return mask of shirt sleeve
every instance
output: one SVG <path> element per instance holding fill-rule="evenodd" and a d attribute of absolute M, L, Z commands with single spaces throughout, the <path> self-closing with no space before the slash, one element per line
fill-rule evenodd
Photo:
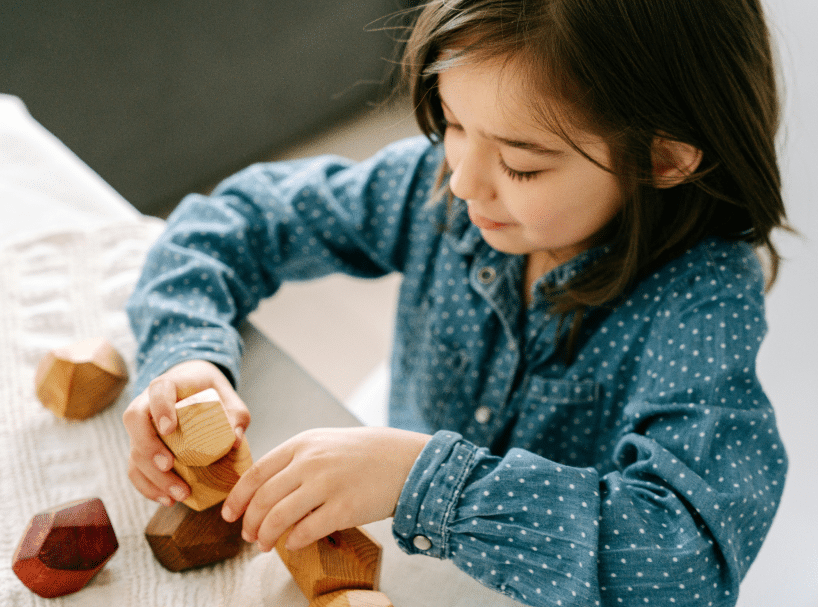
<path fill-rule="evenodd" d="M 193 359 L 206 359 L 220 366 L 237 384 L 241 345 L 236 325 L 287 280 L 304 280 L 339 272 L 361 277 L 376 277 L 402 269 L 411 224 L 422 221 L 442 154 L 423 137 L 396 143 L 362 164 L 331 156 L 305 160 L 254 165 L 226 180 L 209 196 L 189 195 L 168 219 L 166 230 L 150 250 L 141 277 L 126 307 L 138 343 L 136 391 L 141 392 L 152 379 L 177 363 Z"/>
<path fill-rule="evenodd" d="M 641 353 L 630 396 L 617 423 L 620 430 L 611 471 L 567 466 L 516 448 L 499 457 L 449 431 L 439 431 L 421 453 L 402 492 L 393 523 L 394 538 L 405 551 L 449 559 L 482 583 L 521 602 L 540 605 L 735 605 L 739 584 L 766 536 L 781 496 L 788 461 L 775 425 L 774 413 L 756 378 L 755 360 L 763 331 L 763 306 L 757 280 L 747 280 L 715 297 L 681 291 L 667 294 L 667 307 L 659 307 Z"/>

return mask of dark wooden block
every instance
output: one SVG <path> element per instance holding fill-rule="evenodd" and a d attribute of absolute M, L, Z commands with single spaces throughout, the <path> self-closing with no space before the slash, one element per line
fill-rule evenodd
<path fill-rule="evenodd" d="M 118 542 L 103 503 L 99 498 L 90 498 L 67 503 L 37 514 L 30 522 L 12 558 L 13 571 L 26 586 L 41 597 L 51 598 L 69 594 L 80 590 L 98 573 L 118 549 Z"/>
<path fill-rule="evenodd" d="M 244 542 L 241 537 L 242 519 L 228 524 L 221 516 L 221 503 L 201 511 L 194 510 L 182 503 L 177 503 L 170 507 L 160 506 L 145 530 L 145 536 L 157 560 L 168 570 L 175 572 L 215 563 L 235 556 L 241 549 Z"/>

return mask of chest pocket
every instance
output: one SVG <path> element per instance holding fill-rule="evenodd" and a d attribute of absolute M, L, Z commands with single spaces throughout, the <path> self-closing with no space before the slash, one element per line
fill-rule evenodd
<path fill-rule="evenodd" d="M 515 443 L 551 460 L 573 466 L 590 466 L 596 461 L 597 439 L 601 405 L 599 397 L 601 387 L 593 380 L 571 381 L 535 377 L 530 380 L 513 434 Z"/>

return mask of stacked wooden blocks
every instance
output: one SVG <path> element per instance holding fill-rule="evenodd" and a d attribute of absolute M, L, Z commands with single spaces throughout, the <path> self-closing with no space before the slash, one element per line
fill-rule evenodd
<path fill-rule="evenodd" d="M 178 422 L 176 430 L 161 438 L 175 456 L 174 470 L 191 488 L 191 495 L 183 502 L 193 509 L 199 511 L 206 509 L 224 500 L 240 477 L 252 464 L 252 458 L 247 440 L 243 437 L 239 446 L 232 450 L 236 437 L 230 425 L 218 394 L 214 389 L 208 389 L 176 403 L 176 410 Z"/>
<path fill-rule="evenodd" d="M 161 438 L 174 455 L 174 471 L 191 487 L 191 494 L 183 503 L 168 507 L 160 507 L 146 528 L 145 535 L 158 561 L 169 570 L 178 571 L 214 563 L 234 556 L 241 550 L 241 521 L 227 523 L 220 517 L 221 504 L 240 477 L 252 464 L 252 458 L 246 437 L 234 448 L 236 437 L 230 425 L 218 394 L 214 389 L 208 389 L 176 403 L 177 429 Z"/>
<path fill-rule="evenodd" d="M 35 515 L 30 522 L 13 556 L 12 567 L 15 574 L 32 591 L 45 598 L 52 598 L 76 592 L 83 588 L 102 568 L 118 549 L 118 542 L 103 503 L 99 498 L 90 498 L 61 505 Z"/>

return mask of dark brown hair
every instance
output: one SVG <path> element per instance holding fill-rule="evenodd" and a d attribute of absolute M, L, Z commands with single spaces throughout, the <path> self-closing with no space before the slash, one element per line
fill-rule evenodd
<path fill-rule="evenodd" d="M 572 126 L 602 136 L 611 148 L 613 167 L 625 193 L 624 208 L 600 236 L 610 247 L 610 253 L 553 297 L 555 312 L 566 314 L 613 302 L 642 278 L 709 235 L 745 241 L 766 252 L 769 288 L 776 279 L 780 258 L 770 238 L 773 229 L 786 226 L 775 143 L 779 122 L 779 101 L 770 37 L 759 0 L 434 0 L 424 5 L 405 50 L 403 64 L 421 130 L 433 140 L 441 140 L 445 128 L 437 88 L 437 74 L 460 61 L 503 59 L 523 68 L 525 81 L 531 86 L 531 105 L 546 125 L 582 153 L 567 135 Z M 682 142 L 703 151 L 698 169 L 678 186 L 662 190 L 654 186 L 652 148 L 656 137 Z M 571 125 L 561 124 L 555 106 L 568 115 Z"/>

